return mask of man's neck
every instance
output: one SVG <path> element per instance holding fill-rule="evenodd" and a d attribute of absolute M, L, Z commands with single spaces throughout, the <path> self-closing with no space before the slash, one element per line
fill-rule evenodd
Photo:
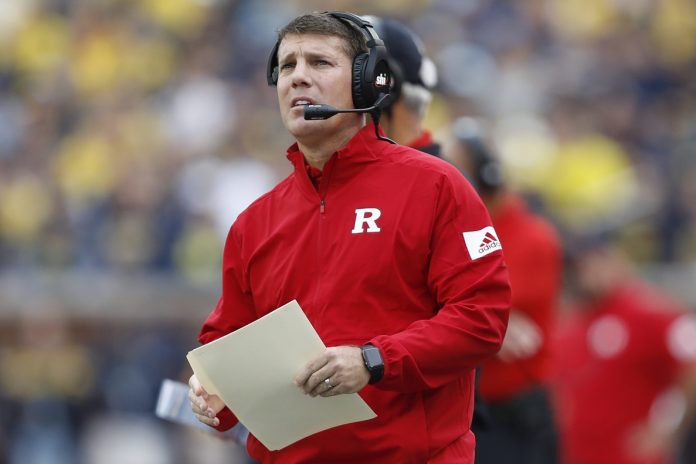
<path fill-rule="evenodd" d="M 348 126 L 339 131 L 327 138 L 320 138 L 314 139 L 306 138 L 301 140 L 297 140 L 298 146 L 309 165 L 318 169 L 323 169 L 324 165 L 336 151 L 346 146 L 349 142 L 364 126 L 364 124 L 359 126 Z"/>

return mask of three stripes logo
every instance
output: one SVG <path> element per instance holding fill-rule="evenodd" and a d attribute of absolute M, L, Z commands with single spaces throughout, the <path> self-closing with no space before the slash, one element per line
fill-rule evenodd
<path fill-rule="evenodd" d="M 466 246 L 472 260 L 480 258 L 495 251 L 503 249 L 493 226 L 488 226 L 476 231 L 464 232 L 463 235 Z"/>
<path fill-rule="evenodd" d="M 490 232 L 486 232 L 486 233 L 480 245 L 479 244 L 479 249 L 495 246 L 497 246 L 497 242 L 498 242 L 497 238 Z"/>

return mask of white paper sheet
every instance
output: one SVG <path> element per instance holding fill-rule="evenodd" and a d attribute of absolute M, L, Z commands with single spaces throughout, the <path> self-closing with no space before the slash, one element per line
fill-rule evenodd
<path fill-rule="evenodd" d="M 254 436 L 270 450 L 278 450 L 314 433 L 343 424 L 370 419 L 377 416 L 358 394 L 344 394 L 326 398 L 306 396 L 293 382 L 294 377 L 307 362 L 324 351 L 325 346 L 297 302 L 294 300 L 246 326 L 219 339 L 189 352 L 187 358 L 195 374 L 209 393 L 217 394 Z"/>

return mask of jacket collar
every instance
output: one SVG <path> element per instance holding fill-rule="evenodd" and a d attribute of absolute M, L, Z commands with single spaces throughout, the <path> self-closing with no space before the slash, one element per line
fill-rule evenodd
<path fill-rule="evenodd" d="M 340 160 L 344 159 L 349 160 L 353 163 L 368 162 L 377 159 L 382 147 L 381 144 L 375 145 L 377 138 L 374 131 L 373 123 L 369 123 L 354 135 L 347 145 L 335 152 L 332 157 Z M 301 172 L 306 172 L 304 166 L 304 155 L 300 150 L 297 143 L 295 143 L 287 149 L 287 157 L 293 165 L 296 173 Z M 327 166 L 331 161 L 329 159 Z"/>
<path fill-rule="evenodd" d="M 380 142 L 376 137 L 373 124 L 368 124 L 356 133 L 346 146 L 336 151 L 325 164 L 322 171 L 322 175 L 317 187 L 313 185 L 305 166 L 304 154 L 299 149 L 297 142 L 287 149 L 287 156 L 293 165 L 295 182 L 303 195 L 311 201 L 315 201 L 318 195 L 322 200 L 322 204 L 329 188 L 329 183 L 335 184 L 349 178 L 354 174 L 355 170 L 350 168 L 356 168 L 363 164 L 376 161 L 388 142 Z"/>

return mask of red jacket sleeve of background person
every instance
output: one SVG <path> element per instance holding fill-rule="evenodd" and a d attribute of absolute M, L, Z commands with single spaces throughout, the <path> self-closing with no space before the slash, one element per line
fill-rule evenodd
<path fill-rule="evenodd" d="M 506 263 L 508 268 L 512 290 L 512 310 L 520 311 L 535 322 L 542 332 L 543 340 L 540 348 L 531 358 L 503 361 L 497 357 L 492 357 L 482 367 L 479 386 L 479 390 L 483 399 L 489 401 L 500 401 L 508 399 L 534 386 L 546 383 L 550 375 L 550 350 L 548 342 L 551 336 L 560 292 L 562 268 L 562 251 L 560 239 L 552 225 L 545 219 L 531 212 L 520 197 L 507 193 L 493 215 L 493 222 L 504 249 Z"/>
<path fill-rule="evenodd" d="M 343 455 L 369 462 L 422 462 L 469 433 L 473 392 L 473 368 L 500 349 L 509 311 L 510 289 L 500 246 L 485 207 L 463 176 L 448 163 L 412 149 L 377 140 L 370 125 L 358 133 L 348 145 L 334 154 L 325 167 L 317 190 L 311 183 L 296 145 L 287 150 L 295 172 L 241 214 L 229 233 L 224 252 L 222 297 L 204 325 L 198 339 L 205 344 L 245 325 L 296 298 L 326 345 L 360 345 L 370 341 L 381 349 L 385 363 L 385 375 L 376 387 L 369 385 L 359 392 L 378 415 L 378 419 L 329 429 L 272 454 L 286 462 L 319 457 L 340 463 Z M 257 459 L 265 459 L 269 452 L 251 438 L 250 451 Z M 356 439 L 366 448 L 356 455 Z"/>

